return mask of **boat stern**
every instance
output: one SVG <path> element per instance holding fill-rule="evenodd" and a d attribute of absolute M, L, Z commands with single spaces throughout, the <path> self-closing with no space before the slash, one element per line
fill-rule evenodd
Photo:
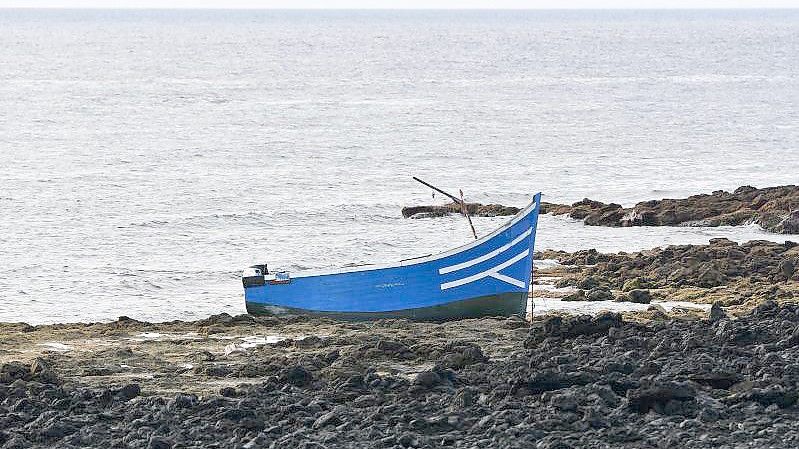
<path fill-rule="evenodd" d="M 254 265 L 245 269 L 242 274 L 242 282 L 245 289 L 253 287 L 257 287 L 265 285 L 265 277 L 268 273 L 267 265 L 265 263 L 260 265 Z"/>

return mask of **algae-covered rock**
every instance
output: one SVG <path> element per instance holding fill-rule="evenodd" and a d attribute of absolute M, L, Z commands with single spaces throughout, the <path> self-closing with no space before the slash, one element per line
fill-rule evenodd
<path fill-rule="evenodd" d="M 545 213 L 552 213 L 556 215 L 568 214 L 571 218 L 584 220 L 586 225 L 616 227 L 625 226 L 734 226 L 756 223 L 767 231 L 788 234 L 799 234 L 799 211 L 794 209 L 799 202 L 799 186 L 787 185 L 760 189 L 750 186 L 741 186 L 733 192 L 717 191 L 710 194 L 694 195 L 686 198 L 642 201 L 629 208 L 624 208 L 617 204 L 608 204 L 587 198 L 570 205 L 548 204 Z"/>
<path fill-rule="evenodd" d="M 637 303 L 640 304 L 648 304 L 651 302 L 652 298 L 650 291 L 645 289 L 635 289 L 616 297 L 616 301 Z"/>
<path fill-rule="evenodd" d="M 614 300 L 614 296 L 612 292 L 606 288 L 598 287 L 590 290 L 586 295 L 586 301 L 610 301 Z"/>

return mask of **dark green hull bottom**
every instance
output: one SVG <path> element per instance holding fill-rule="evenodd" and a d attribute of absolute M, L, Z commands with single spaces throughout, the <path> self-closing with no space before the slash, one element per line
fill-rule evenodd
<path fill-rule="evenodd" d="M 471 318 L 476 318 L 494 316 L 509 316 L 516 315 L 525 317 L 528 297 L 527 292 L 493 295 L 452 302 L 446 304 L 429 307 L 378 312 L 348 312 L 318 311 L 249 302 L 245 302 L 248 313 L 254 315 L 303 315 L 325 317 L 342 320 L 361 321 L 383 319 L 406 319 L 416 321 L 425 321 L 440 322 Z"/>

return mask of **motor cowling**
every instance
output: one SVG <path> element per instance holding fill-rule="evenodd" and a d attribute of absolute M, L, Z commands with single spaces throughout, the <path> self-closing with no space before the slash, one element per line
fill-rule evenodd
<path fill-rule="evenodd" d="M 254 265 L 247 268 L 243 271 L 242 276 L 242 280 L 244 288 L 259 286 L 263 286 L 265 284 L 265 280 L 264 276 L 268 274 L 268 269 L 266 264 L 262 264 L 260 265 Z"/>

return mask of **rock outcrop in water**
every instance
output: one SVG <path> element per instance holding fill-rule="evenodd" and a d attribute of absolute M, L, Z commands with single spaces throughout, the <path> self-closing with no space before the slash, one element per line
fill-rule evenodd
<path fill-rule="evenodd" d="M 767 231 L 784 234 L 799 234 L 799 186 L 790 185 L 760 189 L 749 186 L 740 187 L 733 192 L 717 191 L 710 194 L 695 195 L 687 198 L 655 200 L 641 202 L 629 209 L 614 203 L 607 204 L 597 201 L 586 199 L 570 205 L 542 203 L 542 213 L 551 213 L 557 215 L 567 214 L 572 218 L 584 220 L 585 224 L 595 226 L 623 227 L 628 226 L 712 226 L 757 224 Z"/>
<path fill-rule="evenodd" d="M 740 306 L 760 302 L 767 299 L 799 300 L 799 244 L 787 241 L 782 244 L 768 241 L 752 241 L 741 244 L 721 238 L 711 240 L 709 245 L 675 245 L 632 253 L 600 253 L 595 250 L 583 250 L 572 253 L 557 251 L 538 252 L 535 259 L 557 259 L 563 266 L 556 287 L 576 287 L 578 291 L 567 296 L 563 300 L 611 300 L 649 303 L 653 298 L 690 301 L 710 304 L 718 300 L 726 306 Z"/>
<path fill-rule="evenodd" d="M 539 258 L 557 259 L 561 264 L 586 266 L 580 278 L 572 278 L 564 283 L 588 289 L 599 286 L 628 291 L 640 288 L 657 288 L 691 286 L 696 287 L 714 287 L 745 279 L 749 284 L 766 283 L 774 285 L 788 281 L 799 281 L 799 244 L 788 241 L 781 243 L 759 240 L 739 244 L 724 238 L 718 238 L 705 245 L 674 245 L 633 253 L 600 253 L 595 250 L 582 250 L 572 253 L 557 251 L 544 251 L 536 254 Z"/>
<path fill-rule="evenodd" d="M 376 448 L 494 447 L 499 448 L 678 447 L 682 448 L 747 447 L 794 448 L 799 446 L 799 306 L 768 301 L 738 320 L 719 315 L 713 320 L 669 320 L 635 324 L 612 312 L 593 317 L 550 317 L 535 321 L 529 331 L 508 320 L 475 320 L 471 333 L 455 337 L 450 326 L 387 321 L 376 323 L 349 338 L 317 338 L 305 344 L 287 343 L 236 357 L 244 360 L 223 370 L 200 370 L 171 376 L 175 390 L 149 391 L 150 378 L 122 375 L 88 385 L 82 378 L 66 381 L 60 374 L 66 356 L 58 355 L 28 363 L 7 362 L 0 369 L 0 446 L 4 449 L 36 447 L 230 448 Z M 126 364 L 147 367 L 151 376 L 166 376 L 164 361 L 121 351 Z M 218 380 L 216 393 L 198 393 L 179 386 L 200 375 Z M 385 365 L 419 358 L 431 361 L 412 375 L 388 371 Z M 197 363 L 224 368 L 226 355 L 198 354 Z M 250 320 L 250 332 L 268 331 L 286 323 Z M 243 319 L 212 320 L 218 331 L 245 324 Z M 486 348 L 505 347 L 502 357 L 487 357 Z M 127 330 L 151 329 L 157 325 L 125 323 Z M 493 334 L 493 343 L 476 344 L 481 333 Z M 171 354 L 185 350 L 185 344 L 172 344 Z M 392 339 L 369 337 L 390 330 Z M 447 334 L 451 341 L 439 343 L 437 335 Z M 328 330 L 337 324 L 318 322 Z M 113 329 L 105 325 L 86 328 Z"/>
<path fill-rule="evenodd" d="M 461 214 L 461 204 L 452 202 L 444 205 L 417 206 L 405 207 L 401 210 L 404 218 L 426 218 L 447 216 L 453 214 Z M 479 203 L 467 203 L 467 211 L 472 216 L 490 217 L 499 216 L 511 216 L 516 214 L 521 210 L 516 207 L 493 204 L 484 205 Z"/>

